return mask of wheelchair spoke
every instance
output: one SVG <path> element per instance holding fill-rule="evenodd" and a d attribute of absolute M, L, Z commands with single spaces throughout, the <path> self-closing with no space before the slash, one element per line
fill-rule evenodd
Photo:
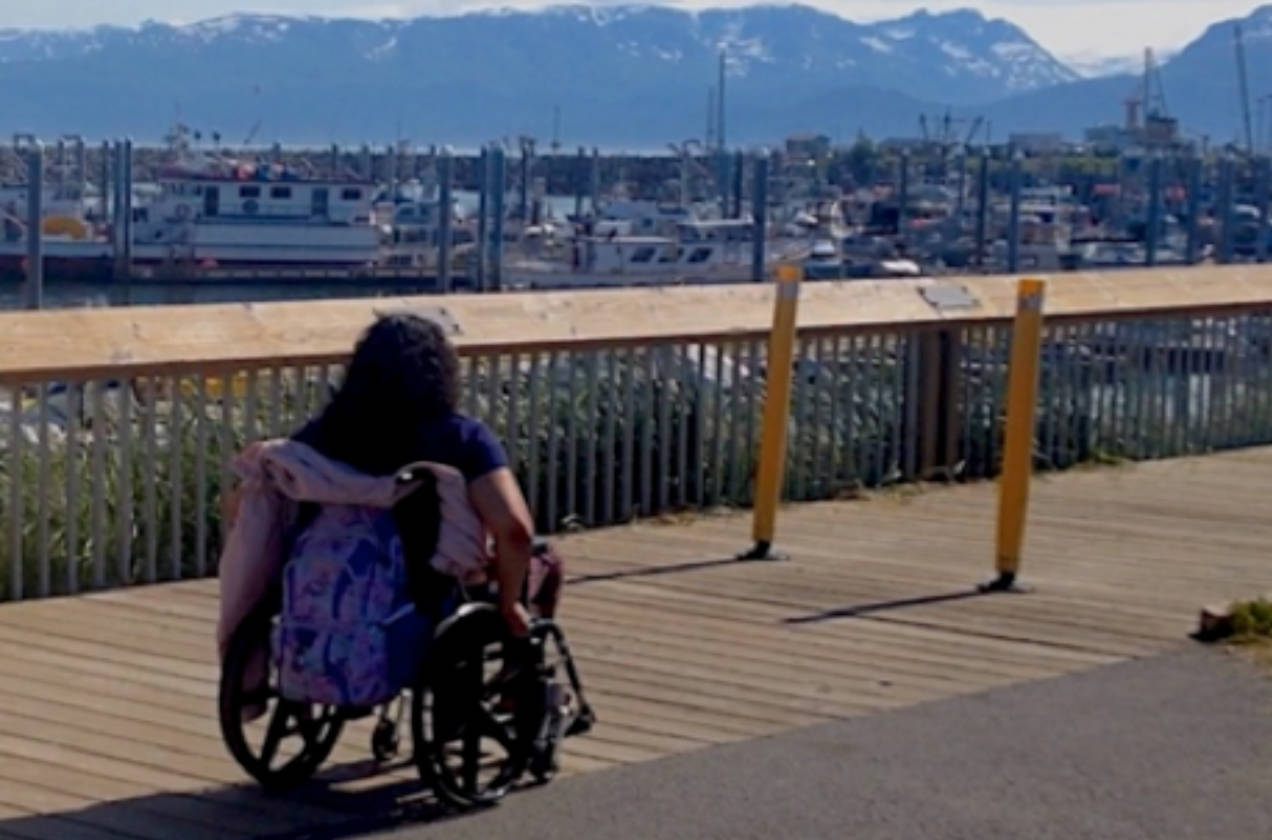
<path fill-rule="evenodd" d="M 470 796 L 478 791 L 478 782 L 481 760 L 481 733 L 477 727 L 469 726 L 464 733 L 462 758 L 463 776 L 463 788 Z"/>
<path fill-rule="evenodd" d="M 289 734 L 288 725 L 291 715 L 289 703 L 279 703 L 276 708 L 272 717 L 261 749 L 260 760 L 263 767 L 268 769 L 276 756 L 282 740 Z"/>

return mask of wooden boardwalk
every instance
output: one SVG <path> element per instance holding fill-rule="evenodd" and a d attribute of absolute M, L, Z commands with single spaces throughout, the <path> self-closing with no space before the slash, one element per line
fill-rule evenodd
<path fill-rule="evenodd" d="M 592 532 L 565 541 L 573 578 L 565 596 L 564 618 L 602 722 L 593 735 L 568 744 L 566 771 L 591 772 L 847 716 L 862 715 L 1079 671 L 1185 644 L 1199 606 L 1272 589 L 1271 450 L 1259 449 L 1202 458 L 1069 473 L 1036 481 L 1023 577 L 1037 589 L 1030 595 L 975 596 L 970 585 L 990 576 L 995 495 L 992 485 L 897 490 L 868 500 L 792 506 L 779 523 L 787 564 L 739 563 L 728 559 L 746 546 L 748 519 L 734 514 Z M 434 814 L 408 766 L 369 776 L 366 731 L 347 732 L 322 783 L 283 799 L 268 799 L 251 787 L 223 751 L 214 717 L 215 677 L 211 624 L 217 608 L 215 582 L 205 581 L 0 606 L 0 838 L 200 838 L 277 835 L 320 826 L 351 837 L 377 817 L 426 819 Z"/>

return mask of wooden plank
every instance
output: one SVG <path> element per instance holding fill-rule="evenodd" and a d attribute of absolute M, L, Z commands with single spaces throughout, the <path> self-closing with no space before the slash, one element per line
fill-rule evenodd
<path fill-rule="evenodd" d="M 924 600 L 924 596 L 954 594 L 988 572 L 995 488 L 989 484 L 924 489 L 915 495 L 877 494 L 865 502 L 812 504 L 785 508 L 779 526 L 792 562 L 780 564 L 722 562 L 744 542 L 749 520 L 737 514 L 612 528 L 562 539 L 570 577 L 562 614 L 600 722 L 594 733 L 565 745 L 565 773 L 587 772 L 779 732 L 794 727 L 1078 671 L 1179 644 L 1199 601 L 1266 589 L 1266 546 L 1272 535 L 1264 500 L 1272 486 L 1272 448 L 1214 457 L 1056 476 L 1036 483 L 1024 573 L 1040 586 L 1031 596 Z M 295 815 L 237 786 L 246 780 L 225 754 L 215 719 L 217 581 L 207 580 L 0 606 L 0 787 L 13 780 L 8 800 L 0 796 L 0 835 L 35 836 L 52 826 L 99 840 L 143 813 L 214 829 L 224 808 L 226 831 L 289 820 L 317 826 L 341 819 L 337 814 L 420 796 L 411 767 L 399 764 L 380 776 L 366 776 L 368 723 L 360 722 L 338 746 L 329 797 L 318 794 Z"/>

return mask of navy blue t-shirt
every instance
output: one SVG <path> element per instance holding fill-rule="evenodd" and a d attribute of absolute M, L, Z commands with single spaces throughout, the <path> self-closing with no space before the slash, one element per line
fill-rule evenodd
<path fill-rule="evenodd" d="M 489 428 L 481 422 L 460 414 L 453 414 L 421 426 L 413 438 L 410 449 L 394 456 L 394 463 L 399 467 L 415 462 L 426 461 L 455 467 L 469 483 L 509 464 L 504 448 Z M 318 421 L 314 420 L 295 436 L 295 440 L 312 445 L 316 443 Z"/>
<path fill-rule="evenodd" d="M 498 469 L 509 466 L 504 448 L 488 427 L 480 421 L 458 414 L 453 415 L 429 424 L 421 429 L 418 452 L 411 454 L 410 461 L 426 461 L 448 465 L 460 471 L 469 483 Z"/>

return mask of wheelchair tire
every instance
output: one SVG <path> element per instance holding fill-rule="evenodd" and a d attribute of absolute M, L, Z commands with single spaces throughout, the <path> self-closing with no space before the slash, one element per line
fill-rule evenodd
<path fill-rule="evenodd" d="M 220 725 L 224 742 L 235 761 L 266 790 L 274 792 L 290 789 L 309 780 L 329 757 L 341 734 L 343 719 L 338 708 L 286 701 L 277 694 L 276 679 L 269 678 L 263 696 L 248 698 L 243 690 L 243 676 L 253 655 L 259 655 L 259 641 L 268 638 L 272 616 L 258 613 L 244 621 L 232 638 L 222 666 L 218 700 Z M 249 729 L 261 729 L 260 723 L 244 722 L 242 715 L 250 700 L 264 702 L 267 711 L 254 720 L 264 722 L 264 733 L 257 746 Z"/>
<path fill-rule="evenodd" d="M 415 758 L 422 779 L 431 786 L 440 800 L 460 811 L 490 805 L 502 799 L 522 776 L 528 762 L 527 739 L 520 707 L 511 712 L 504 708 L 505 700 L 514 696 L 519 679 L 501 683 L 500 678 L 513 656 L 502 618 L 491 604 L 468 604 L 439 627 L 421 679 L 412 694 L 412 733 Z"/>

